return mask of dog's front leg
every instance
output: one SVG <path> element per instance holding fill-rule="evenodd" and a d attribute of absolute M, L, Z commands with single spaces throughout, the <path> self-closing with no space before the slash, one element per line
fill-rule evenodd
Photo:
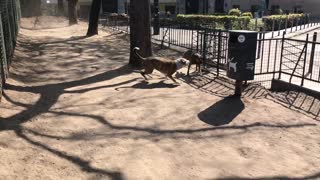
<path fill-rule="evenodd" d="M 202 74 L 201 64 L 197 64 L 198 68 L 198 72 L 199 72 L 201 76 Z"/>
<path fill-rule="evenodd" d="M 174 83 L 178 84 L 178 82 L 171 76 L 173 75 L 169 75 L 166 77 L 169 77 Z"/>

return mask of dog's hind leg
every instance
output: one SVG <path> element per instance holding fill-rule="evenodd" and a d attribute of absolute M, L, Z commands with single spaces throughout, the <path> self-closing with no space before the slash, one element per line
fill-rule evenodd
<path fill-rule="evenodd" d="M 144 78 L 146 81 L 147 79 L 145 75 L 145 72 L 140 72 L 140 73 Z"/>
<path fill-rule="evenodd" d="M 146 75 L 150 77 L 152 76 L 150 75 L 153 71 L 153 69 L 145 69 L 145 71 L 140 73 L 142 74 L 141 75 L 147 80 Z"/>
<path fill-rule="evenodd" d="M 188 66 L 187 76 L 189 76 L 190 66 L 191 68 L 191 62 Z"/>

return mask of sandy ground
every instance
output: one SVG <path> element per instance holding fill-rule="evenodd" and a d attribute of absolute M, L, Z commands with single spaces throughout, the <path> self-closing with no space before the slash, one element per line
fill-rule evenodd
<path fill-rule="evenodd" d="M 320 178 L 320 137 L 319 100 L 297 92 L 272 93 L 257 85 L 248 86 L 241 99 L 227 97 L 233 93 L 233 85 L 221 78 L 215 78 L 211 73 L 200 76 L 194 73 L 190 79 L 185 76 L 186 68 L 176 75 L 180 85 L 175 85 L 158 73 L 147 83 L 127 65 L 129 44 L 124 35 L 101 32 L 99 36 L 85 38 L 86 25 L 82 23 L 76 26 L 37 30 L 21 29 L 13 64 L 11 70 L 11 75 L 0 106 L 0 179 L 173 179 L 315 179 Z M 174 51 L 159 50 L 155 47 L 156 54 L 169 56 L 173 58 L 182 54 Z"/>

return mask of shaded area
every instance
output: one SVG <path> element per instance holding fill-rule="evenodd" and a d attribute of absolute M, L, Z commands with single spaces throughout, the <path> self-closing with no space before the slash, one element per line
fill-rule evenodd
<path fill-rule="evenodd" d="M 320 121 L 320 99 L 311 96 L 304 93 L 294 91 L 280 92 L 272 92 L 268 90 L 262 86 L 258 83 L 251 83 L 243 89 L 242 97 L 246 98 L 257 99 L 267 99 L 283 106 L 294 111 L 301 113 L 310 117 L 317 121 Z M 206 73 L 202 76 L 196 75 L 196 74 L 190 77 L 185 76 L 183 73 L 177 73 L 177 77 L 192 87 L 203 92 L 217 96 L 223 98 L 234 94 L 234 84 L 231 80 L 224 77 L 216 77 L 216 75 L 212 73 Z"/>
<path fill-rule="evenodd" d="M 6 89 L 21 92 L 28 92 L 40 95 L 40 98 L 33 104 L 29 104 L 17 102 L 4 93 L 6 100 L 25 109 L 18 113 L 6 118 L 0 117 L 0 130 L 13 130 L 16 134 L 18 136 L 27 142 L 51 153 L 61 158 L 65 159 L 78 166 L 81 170 L 89 173 L 93 173 L 109 177 L 114 180 L 120 180 L 124 178 L 121 172 L 96 168 L 91 165 L 89 161 L 84 160 L 81 158 L 53 148 L 46 144 L 34 140 L 27 135 L 24 130 L 22 124 L 41 114 L 50 112 L 51 107 L 55 105 L 61 95 L 65 93 L 81 93 L 105 87 L 86 88 L 79 91 L 69 91 L 65 89 L 81 86 L 112 79 L 132 72 L 131 68 L 125 65 L 102 73 L 96 73 L 88 77 L 86 74 L 78 75 L 77 73 L 69 72 L 70 76 L 65 76 L 69 79 L 59 79 L 57 83 L 45 83 L 50 81 L 56 82 L 55 76 L 47 76 L 52 72 L 44 70 L 41 74 L 38 69 L 45 68 L 51 63 L 50 58 L 54 59 L 56 64 L 60 60 L 64 63 L 62 66 L 67 66 L 63 56 L 59 57 L 59 50 L 56 51 L 52 50 L 49 53 L 46 49 L 55 44 L 55 48 L 59 47 L 70 53 L 74 50 L 81 53 L 78 49 L 74 49 L 75 46 L 83 46 L 82 48 L 87 49 L 98 46 L 93 41 L 91 45 L 80 41 L 87 37 L 82 36 L 65 39 L 50 41 L 48 43 L 48 39 L 52 40 L 53 38 L 49 37 L 44 39 L 45 43 L 34 41 L 30 41 L 27 36 L 20 35 L 17 50 L 23 52 L 29 56 L 17 54 L 13 66 L 14 69 L 12 78 L 23 82 L 44 82 L 44 85 L 18 86 L 11 84 L 7 84 Z M 90 53 L 94 54 L 98 52 L 111 53 L 114 53 L 115 51 L 105 51 L 105 47 L 103 46 Z M 126 46 L 122 46 L 125 48 L 117 51 L 119 53 L 127 51 Z M 110 53 L 110 59 L 116 61 L 120 57 L 112 57 Z M 42 60 L 47 57 L 49 57 L 48 63 Z M 128 83 L 135 80 L 114 85 L 115 86 Z M 80 66 L 85 66 L 88 64 L 80 64 Z M 38 63 L 37 67 L 32 63 Z M 79 58 L 77 56 L 70 59 Z M 127 60 L 122 58 L 122 62 Z M 31 62 L 31 67 L 27 64 Z M 70 79 L 79 79 L 75 80 L 70 81 Z M 115 65 L 119 66 L 116 62 Z M 98 64 L 98 62 L 93 62 Z"/>
<path fill-rule="evenodd" d="M 173 81 L 170 85 L 170 83 L 165 83 L 163 79 L 162 81 L 161 81 L 154 83 L 150 83 L 147 81 L 142 81 L 135 84 L 131 86 L 115 88 L 117 90 L 129 88 L 140 89 L 153 89 L 166 88 L 170 89 L 171 88 L 175 88 L 179 86 L 179 84 L 173 84 Z"/>
<path fill-rule="evenodd" d="M 210 107 L 203 111 L 198 114 L 199 119 L 204 122 L 211 125 L 215 126 L 219 126 L 228 124 L 233 120 L 243 111 L 245 107 L 240 97 L 230 96 L 229 96 L 216 103 Z"/>
<path fill-rule="evenodd" d="M 58 157 L 66 160 L 76 165 L 84 172 L 107 176 L 112 179 L 124 179 L 122 172 L 99 168 L 92 165 L 94 163 L 66 151 L 57 149 L 52 146 L 46 141 L 40 142 L 35 136 L 48 138 L 44 140 L 55 139 L 70 140 L 79 141 L 92 138 L 93 136 L 103 138 L 145 139 L 155 141 L 168 138 L 184 138 L 191 134 L 193 139 L 233 136 L 258 130 L 265 129 L 273 130 L 274 129 L 295 129 L 309 127 L 316 127 L 318 124 L 308 123 L 287 123 L 283 124 L 273 123 L 254 123 L 242 125 L 219 126 L 230 123 L 244 108 L 244 106 L 240 99 L 225 98 L 199 114 L 203 121 L 217 127 L 203 127 L 199 128 L 193 127 L 177 127 L 161 128 L 151 126 L 133 125 L 124 124 L 108 119 L 101 115 L 90 114 L 94 112 L 67 112 L 62 108 L 54 108 L 61 96 L 65 94 L 80 93 L 84 93 L 100 89 L 121 87 L 126 88 L 144 89 L 175 88 L 173 84 L 167 84 L 162 81 L 150 84 L 143 82 L 138 82 L 132 85 L 131 84 L 140 78 L 137 78 L 106 85 L 90 85 L 130 74 L 133 70 L 129 66 L 123 65 L 127 60 L 123 58 L 128 54 L 128 50 L 122 41 L 117 42 L 124 48 L 115 48 L 112 44 L 102 45 L 96 48 L 93 44 L 98 42 L 91 43 L 83 42 L 83 38 L 76 39 L 54 40 L 47 43 L 43 42 L 31 42 L 25 37 L 24 41 L 20 41 L 19 47 L 24 46 L 23 50 L 31 54 L 29 63 L 37 63 L 38 67 L 26 67 L 26 58 L 22 58 L 19 63 L 22 63 L 19 71 L 14 77 L 16 80 L 30 82 L 29 86 L 21 86 L 13 84 L 8 84 L 8 89 L 12 91 L 21 92 L 28 92 L 39 96 L 36 102 L 32 104 L 17 102 L 6 94 L 5 95 L 6 100 L 19 107 L 24 107 L 21 112 L 5 118 L 0 118 L 0 131 L 13 131 L 21 138 L 30 144 L 38 148 L 46 151 Z M 54 116 L 77 117 L 96 122 L 108 130 L 100 134 L 92 134 L 85 132 L 78 132 L 81 134 L 72 134 L 64 136 L 27 128 L 23 126 L 23 123 L 33 120 L 38 116 L 47 113 Z M 49 53 L 52 61 L 56 60 L 60 58 L 63 63 L 60 67 L 70 67 L 70 72 L 65 70 L 59 72 L 65 73 L 65 78 L 58 79 L 54 76 L 47 76 L 44 69 L 42 75 L 38 70 L 51 64 L 41 63 L 36 61 L 45 57 L 42 56 L 48 54 L 46 48 L 52 48 L 57 45 L 60 49 L 52 49 L 53 53 Z M 218 79 L 214 79 L 211 83 L 217 83 L 219 88 L 214 90 L 215 86 L 208 88 L 206 84 L 202 87 L 209 89 L 222 96 L 231 91 L 227 86 L 220 84 L 224 80 Z M 224 119 L 220 116 L 221 109 L 229 105 L 234 106 L 233 113 L 225 114 L 228 118 Z M 87 49 L 95 56 L 84 62 L 82 60 Z M 54 53 L 60 51 L 65 48 L 76 55 L 60 55 Z M 258 98 L 264 97 L 253 91 L 246 92 L 253 92 L 252 95 Z M 99 58 L 108 56 L 108 63 L 104 61 Z M 23 71 L 29 68 L 32 70 L 31 77 L 29 72 Z M 221 132 L 215 133 L 204 135 L 203 132 Z M 74 72 L 71 68 L 75 66 L 78 68 Z M 89 66 L 90 71 L 82 70 Z M 219 117 L 218 121 L 210 117 Z M 100 71 L 103 66 L 108 67 Z M 252 90 L 259 89 L 252 86 Z M 65 63 L 70 59 L 74 61 Z M 119 102 L 125 104 L 127 101 Z M 52 40 L 50 37 L 45 40 Z M 37 54 L 32 54 L 34 50 Z M 73 91 L 71 88 L 77 88 Z"/>
<path fill-rule="evenodd" d="M 78 157 L 67 154 L 67 153 L 56 150 L 45 144 L 35 141 L 30 138 L 21 130 L 17 130 L 16 133 L 19 137 L 25 140 L 31 144 L 43 149 L 56 155 L 61 158 L 65 159 L 77 165 L 84 171 L 90 173 L 95 173 L 97 174 L 109 176 L 112 180 L 120 180 L 124 179 L 123 175 L 119 172 L 115 171 L 110 171 L 93 167 L 91 166 L 89 161 L 84 160 Z"/>
<path fill-rule="evenodd" d="M 231 177 L 219 178 L 215 180 L 315 180 L 320 178 L 320 172 L 307 176 L 303 177 L 294 177 L 282 176 L 266 177 L 260 177 L 256 178 L 248 177 L 235 177 L 237 176 Z"/>

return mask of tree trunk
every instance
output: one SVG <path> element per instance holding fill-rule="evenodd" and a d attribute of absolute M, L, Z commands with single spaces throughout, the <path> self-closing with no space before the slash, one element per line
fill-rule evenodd
<path fill-rule="evenodd" d="M 24 17 L 29 17 L 40 16 L 41 14 L 41 0 L 21 0 L 20 2 L 21 6 L 21 10 L 23 18 Z"/>
<path fill-rule="evenodd" d="M 102 1 L 103 0 L 93 0 L 92 3 L 90 11 L 89 25 L 87 33 L 87 36 L 91 36 L 99 34 L 98 33 L 98 25 L 99 17 Z"/>
<path fill-rule="evenodd" d="M 77 10 L 77 6 L 78 0 L 68 0 L 68 11 L 69 21 L 69 25 L 77 24 L 78 22 Z"/>
<path fill-rule="evenodd" d="M 58 15 L 62 16 L 63 14 L 64 16 L 64 7 L 63 0 L 58 0 Z"/>
<path fill-rule="evenodd" d="M 134 54 L 133 52 L 133 48 L 135 47 L 139 47 L 141 49 L 140 52 L 142 56 L 147 57 L 152 56 L 151 37 L 151 19 L 150 0 L 130 0 L 130 53 L 130 57 L 129 64 L 137 67 L 141 65 L 141 63 Z"/>

